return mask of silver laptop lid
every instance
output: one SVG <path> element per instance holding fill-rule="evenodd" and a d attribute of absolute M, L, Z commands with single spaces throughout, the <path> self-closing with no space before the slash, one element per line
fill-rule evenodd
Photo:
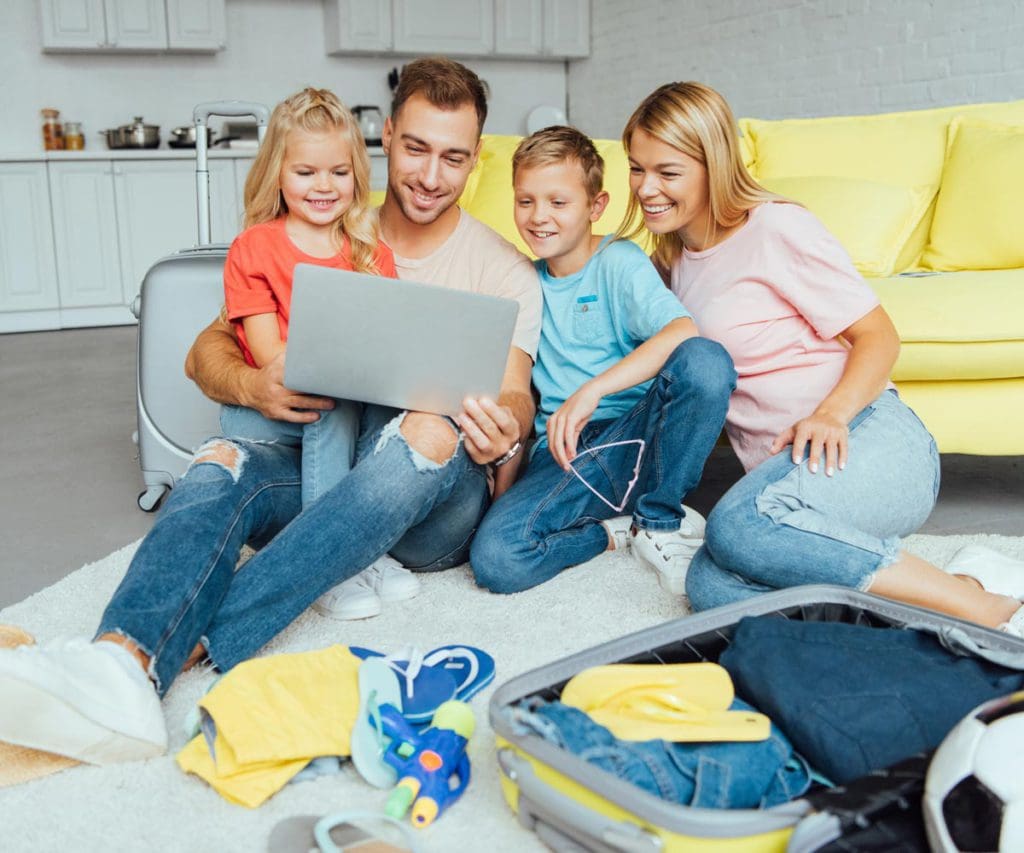
<path fill-rule="evenodd" d="M 514 300 L 301 263 L 295 267 L 285 370 L 285 385 L 298 391 L 440 414 L 457 415 L 465 396 L 498 397 L 518 312 L 518 303 Z"/>

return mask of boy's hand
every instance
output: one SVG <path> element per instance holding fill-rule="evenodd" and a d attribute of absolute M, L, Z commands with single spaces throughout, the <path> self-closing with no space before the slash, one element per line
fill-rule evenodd
<path fill-rule="evenodd" d="M 589 383 L 585 383 L 556 410 L 549 419 L 546 426 L 549 448 L 556 462 L 565 470 L 569 470 L 571 461 L 575 458 L 577 445 L 580 433 L 589 421 L 602 397 Z"/>
<path fill-rule="evenodd" d="M 464 442 L 467 453 L 474 462 L 481 465 L 486 465 L 505 455 L 520 437 L 520 426 L 509 406 L 502 406 L 486 397 L 474 398 L 467 397 L 463 402 L 463 409 L 456 420 L 464 434 Z"/>

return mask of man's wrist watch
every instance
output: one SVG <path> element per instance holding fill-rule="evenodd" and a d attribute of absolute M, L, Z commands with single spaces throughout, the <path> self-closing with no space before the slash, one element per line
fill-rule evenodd
<path fill-rule="evenodd" d="M 495 468 L 501 467 L 511 461 L 522 449 L 522 445 L 521 441 L 517 440 L 514 443 L 504 455 L 492 462 Z"/>

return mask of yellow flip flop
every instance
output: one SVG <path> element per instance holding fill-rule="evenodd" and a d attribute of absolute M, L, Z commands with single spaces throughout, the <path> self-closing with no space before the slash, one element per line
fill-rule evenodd
<path fill-rule="evenodd" d="M 734 689 L 727 670 L 714 663 L 664 665 L 618 664 L 591 668 L 580 673 L 568 682 L 562 692 L 561 700 L 564 704 L 579 708 L 621 740 L 644 740 L 659 739 L 675 742 L 695 742 L 758 741 L 768 739 L 770 732 L 770 721 L 766 716 L 753 711 L 728 710 L 734 699 Z"/>

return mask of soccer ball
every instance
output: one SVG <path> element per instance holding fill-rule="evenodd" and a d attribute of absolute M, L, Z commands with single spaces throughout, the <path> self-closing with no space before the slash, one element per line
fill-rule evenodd
<path fill-rule="evenodd" d="M 926 830 L 932 849 L 944 853 L 964 853 L 974 851 L 1024 851 L 1024 695 L 1023 691 L 984 703 L 976 708 L 951 730 L 934 754 L 927 775 L 923 805 Z"/>

